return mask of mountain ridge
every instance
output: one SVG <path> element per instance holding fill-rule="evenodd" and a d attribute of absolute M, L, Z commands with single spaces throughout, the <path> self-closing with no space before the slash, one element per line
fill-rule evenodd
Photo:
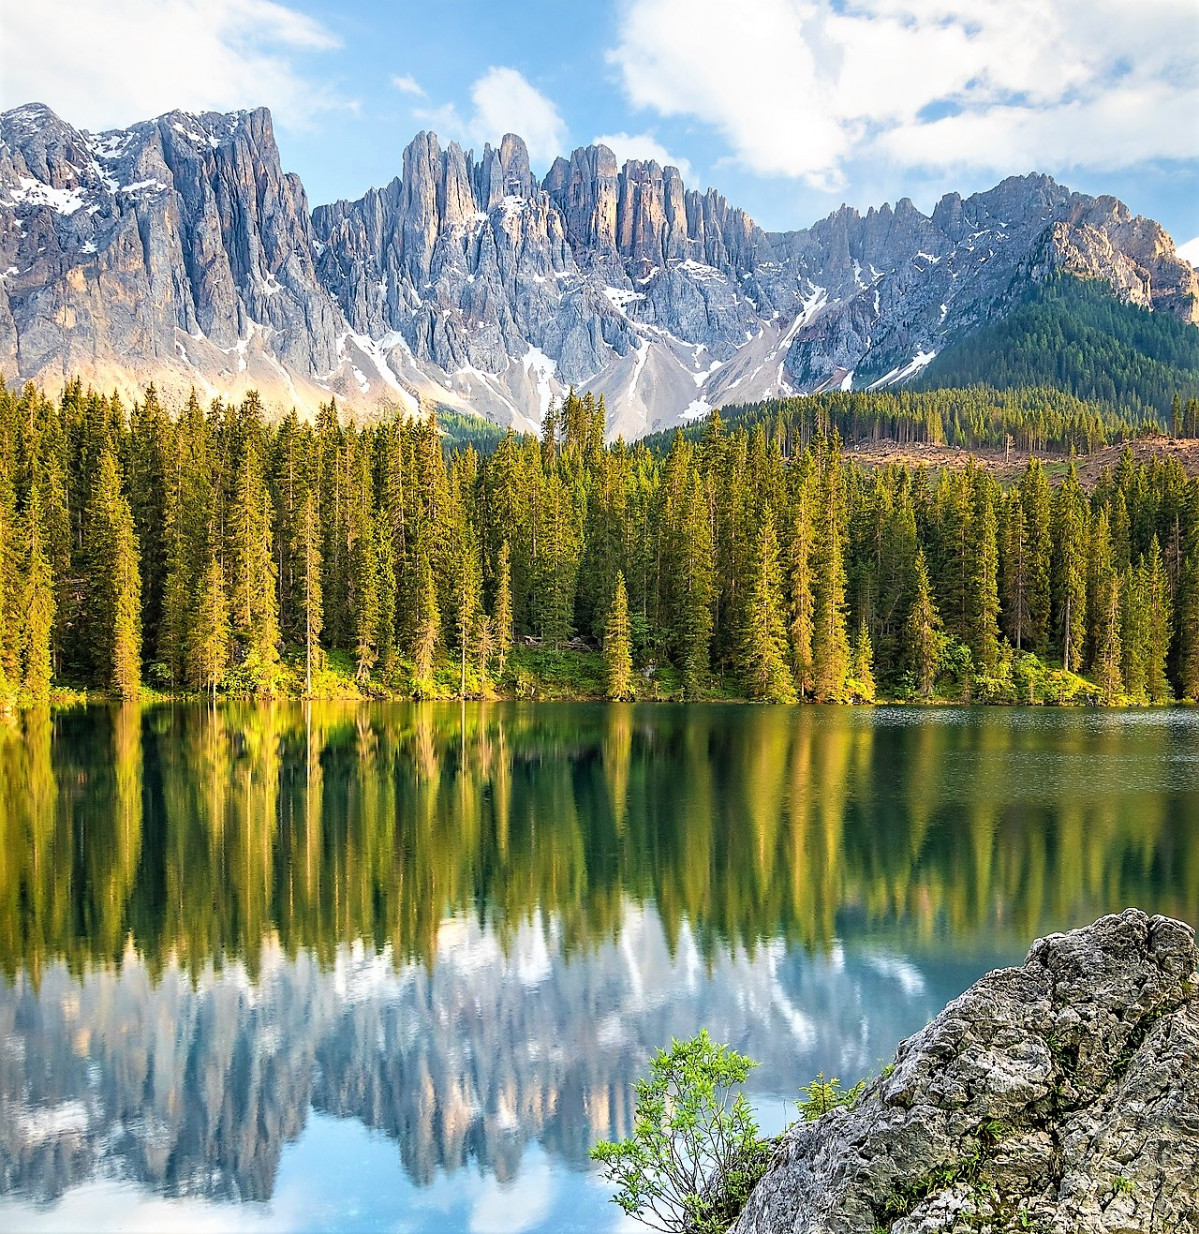
<path fill-rule="evenodd" d="M 1008 312 L 1028 286 L 1063 273 L 1102 280 L 1124 301 L 1199 323 L 1199 278 L 1158 223 L 1131 213 L 1118 199 L 1073 193 L 1042 174 L 1014 177 L 969 198 L 948 193 L 926 217 L 906 198 L 862 213 L 845 206 L 805 229 L 768 233 L 714 189 L 687 189 L 676 167 L 616 158 L 605 146 L 580 147 L 536 180 L 524 141 L 511 133 L 480 156 L 423 131 L 403 151 L 401 173 L 381 189 L 310 209 L 300 177 L 283 172 L 269 110 L 195 114 L 178 111 L 101 135 L 75 129 L 42 104 L 29 104 L 0 115 L 0 372 L 54 386 L 72 375 L 129 390 L 150 379 L 168 392 L 231 395 L 258 387 L 267 402 L 309 411 L 332 394 L 364 409 L 432 402 L 531 430 L 570 386 L 606 396 L 609 434 L 632 437 L 700 417 L 713 405 L 840 388 L 879 388 L 915 377 L 947 345 Z"/>

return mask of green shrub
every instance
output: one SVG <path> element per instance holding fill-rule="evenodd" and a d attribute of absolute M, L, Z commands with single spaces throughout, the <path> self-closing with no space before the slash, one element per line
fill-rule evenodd
<path fill-rule="evenodd" d="M 759 1137 L 757 1125 L 745 1096 L 738 1089 L 756 1062 L 712 1041 L 704 1029 L 696 1037 L 682 1041 L 672 1039 L 669 1050 L 660 1050 L 651 1062 L 649 1078 L 637 1082 L 633 1135 L 621 1142 L 600 1142 L 590 1153 L 604 1168 L 604 1177 L 618 1189 L 612 1199 L 628 1214 L 667 1234 L 722 1234 L 737 1216 L 769 1163 L 771 1144 Z"/>

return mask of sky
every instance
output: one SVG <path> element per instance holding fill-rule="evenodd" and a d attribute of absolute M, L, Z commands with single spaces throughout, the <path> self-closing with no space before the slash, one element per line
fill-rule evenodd
<path fill-rule="evenodd" d="M 403 147 L 422 128 L 477 150 L 511 130 L 526 138 L 535 171 L 545 172 L 554 156 L 599 139 L 625 157 L 653 157 L 676 165 L 693 188 L 715 187 L 770 230 L 807 226 L 844 202 L 862 209 L 908 195 L 926 212 L 945 191 L 975 192 L 1011 174 L 1044 171 L 1081 192 L 1116 194 L 1136 212 L 1157 218 L 1199 263 L 1199 7 L 1194 0 L 590 0 L 422 0 L 1 0 L 0 107 L 43 101 L 76 126 L 100 132 L 178 108 L 201 111 L 270 106 L 285 170 L 299 172 L 313 204 L 354 196 L 399 174 Z"/>

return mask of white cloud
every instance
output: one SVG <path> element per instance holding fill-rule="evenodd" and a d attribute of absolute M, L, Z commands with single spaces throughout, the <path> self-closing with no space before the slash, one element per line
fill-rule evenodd
<path fill-rule="evenodd" d="M 420 96 L 424 96 L 426 92 L 412 75 L 393 75 L 390 80 L 393 87 L 400 92 Z"/>
<path fill-rule="evenodd" d="M 612 150 L 621 165 L 630 158 L 645 161 L 654 160 L 662 166 L 674 165 L 679 171 L 685 183 L 693 183 L 692 167 L 687 159 L 673 155 L 651 134 L 631 134 L 620 132 L 612 134 L 596 136 L 592 140 L 592 144 L 606 146 Z"/>
<path fill-rule="evenodd" d="M 532 163 L 544 166 L 564 151 L 567 140 L 566 126 L 555 104 L 535 88 L 516 70 L 509 67 L 492 67 L 472 84 L 470 95 L 473 106 L 471 115 L 463 119 L 452 104 L 415 113 L 422 121 L 429 124 L 442 136 L 454 138 L 469 144 L 497 143 L 504 134 L 511 132 L 525 139 Z"/>
<path fill-rule="evenodd" d="M 1199 268 L 1199 236 L 1198 236 L 1183 244 L 1178 246 L 1176 250 L 1178 255 L 1195 267 Z"/>
<path fill-rule="evenodd" d="M 624 0 L 617 45 L 609 54 L 631 103 L 661 115 L 696 118 L 723 133 L 737 161 L 760 174 L 800 177 L 819 187 L 835 188 L 853 159 L 881 159 L 901 167 L 935 169 L 966 166 L 1004 170 L 1126 166 L 1151 158 L 1199 157 L 1199 44 L 1191 0 L 942 0 L 742 0 L 732 21 L 725 0 Z"/>
<path fill-rule="evenodd" d="M 344 104 L 329 91 L 315 86 L 296 61 L 305 55 L 337 48 L 341 41 L 318 21 L 273 0 L 104 0 L 43 0 L 39 3 L 5 5 L 4 71 L 0 76 L 0 106 L 9 107 L 32 101 L 44 102 L 73 124 L 96 130 L 129 124 L 173 109 L 222 110 L 267 104 L 284 125 L 303 126 L 320 110 Z"/>

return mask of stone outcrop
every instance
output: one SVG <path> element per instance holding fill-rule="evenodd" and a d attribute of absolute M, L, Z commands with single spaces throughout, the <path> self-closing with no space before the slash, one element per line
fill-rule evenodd
<path fill-rule="evenodd" d="M 260 388 L 268 404 L 313 408 L 332 394 L 365 408 L 388 404 L 414 408 L 421 397 L 528 429 L 570 385 L 607 397 L 610 433 L 631 437 L 702 415 L 712 406 L 794 393 L 880 387 L 909 379 L 948 344 L 1005 311 L 1032 282 L 1065 273 L 1106 281 L 1124 300 L 1199 323 L 1199 278 L 1157 222 L 1134 216 L 1114 198 L 1077 195 L 1042 175 L 1013 178 L 967 199 L 951 193 L 926 217 L 907 199 L 862 214 L 845 206 L 809 229 L 769 234 L 714 190 L 690 190 L 675 167 L 617 157 L 603 145 L 577 149 L 536 180 L 523 139 L 510 133 L 480 156 L 421 132 L 403 152 L 400 175 L 384 187 L 309 211 L 299 178 L 283 173 L 267 110 L 218 115 L 174 112 L 126 130 L 89 135 L 35 103 L 0 116 L 0 373 L 55 385 L 74 373 L 133 392 L 150 378 L 172 395 L 193 385 L 210 396 Z"/>
<path fill-rule="evenodd" d="M 1027 1229 L 1066 1234 L 1199 1231 L 1199 955 L 1190 926 L 1130 909 L 1082 929 L 1037 940 L 1022 967 L 992 971 L 900 1046 L 893 1066 L 854 1105 L 788 1131 L 734 1229 L 736 1234 L 894 1234 Z"/>

